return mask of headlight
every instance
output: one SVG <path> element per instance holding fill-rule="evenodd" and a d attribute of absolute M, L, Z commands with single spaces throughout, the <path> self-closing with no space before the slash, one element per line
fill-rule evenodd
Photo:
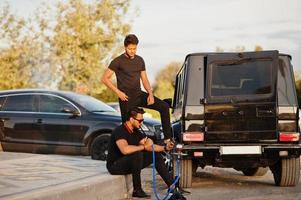
<path fill-rule="evenodd" d="M 141 129 L 144 131 L 150 131 L 149 127 L 142 123 L 141 125 Z"/>

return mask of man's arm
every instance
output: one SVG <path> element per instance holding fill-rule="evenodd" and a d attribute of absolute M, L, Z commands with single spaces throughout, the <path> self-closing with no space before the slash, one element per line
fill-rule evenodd
<path fill-rule="evenodd" d="M 101 80 L 102 82 L 103 83 L 114 92 L 116 93 L 119 98 L 123 101 L 128 101 L 128 97 L 125 93 L 121 91 L 112 83 L 111 78 L 111 77 L 114 73 L 114 71 L 108 68 L 107 68 L 103 75 Z"/>
<path fill-rule="evenodd" d="M 172 144 L 166 144 L 166 146 L 159 145 L 153 143 L 153 141 L 149 138 L 146 138 L 142 139 L 139 143 L 140 145 L 144 145 L 145 148 L 143 148 L 147 151 L 152 151 L 152 145 L 154 144 L 154 151 L 157 152 L 162 152 L 166 150 L 169 151 L 172 149 L 173 149 L 174 145 Z"/>
<path fill-rule="evenodd" d="M 141 71 L 141 75 L 140 75 L 142 82 L 143 85 L 145 89 L 149 95 L 148 100 L 147 98 L 148 102 L 148 105 L 150 105 L 154 103 L 154 98 L 152 88 L 150 84 L 145 70 L 143 71 Z"/>
<path fill-rule="evenodd" d="M 149 94 L 153 94 L 153 92 L 150 84 L 145 70 L 143 71 L 141 71 L 141 78 L 143 85 L 145 89 Z"/>
<path fill-rule="evenodd" d="M 122 154 L 127 155 L 131 154 L 135 152 L 142 151 L 145 149 L 144 145 L 141 144 L 137 145 L 129 145 L 127 141 L 124 139 L 120 139 L 116 141 L 116 143 Z"/>

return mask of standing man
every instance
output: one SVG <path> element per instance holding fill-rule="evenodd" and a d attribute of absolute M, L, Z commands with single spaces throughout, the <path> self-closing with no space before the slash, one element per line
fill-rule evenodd
<path fill-rule="evenodd" d="M 141 170 L 146 167 L 152 163 L 152 147 L 153 141 L 149 138 L 148 138 L 138 130 L 141 126 L 143 119 L 144 110 L 140 108 L 134 107 L 129 112 L 128 117 L 124 123 L 118 127 L 112 132 L 111 139 L 109 145 L 107 163 L 106 165 L 109 172 L 113 175 L 119 175 L 132 174 L 133 186 L 133 197 L 145 198 L 146 197 L 151 197 L 143 191 L 141 184 Z M 169 143 L 164 146 L 154 144 L 155 158 L 155 164 L 156 169 L 168 187 L 171 186 L 173 181 L 171 175 L 168 171 L 167 167 L 165 166 L 163 158 L 160 154 L 160 152 L 167 151 L 171 150 L 173 147 L 173 143 Z"/>
<path fill-rule="evenodd" d="M 164 141 L 169 142 L 172 136 L 170 120 L 169 107 L 167 103 L 158 98 L 153 95 L 153 92 L 148 79 L 145 68 L 145 64 L 143 58 L 137 55 L 136 56 L 137 47 L 139 40 L 134 34 L 130 34 L 125 37 L 124 42 L 125 52 L 119 56 L 114 59 L 104 73 L 102 78 L 102 82 L 109 88 L 116 93 L 119 99 L 119 103 L 122 117 L 122 121 L 125 122 L 128 117 L 127 115 L 129 110 L 133 107 L 137 106 L 156 110 L 160 113 L 164 136 Z M 117 78 L 117 88 L 110 79 L 114 72 Z M 141 91 L 140 82 L 140 78 L 144 87 L 147 92 L 148 93 Z"/>

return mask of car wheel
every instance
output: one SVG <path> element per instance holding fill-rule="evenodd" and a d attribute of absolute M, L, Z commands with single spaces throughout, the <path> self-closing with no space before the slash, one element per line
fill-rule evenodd
<path fill-rule="evenodd" d="M 198 163 L 196 161 L 192 161 L 192 175 L 194 176 L 198 175 L 197 174 Z"/>
<path fill-rule="evenodd" d="M 192 185 L 192 175 L 193 171 L 192 166 L 192 160 L 190 159 L 186 160 L 182 159 L 184 160 L 180 160 L 179 164 L 179 168 L 180 182 L 179 180 L 180 187 L 186 188 L 190 188 Z M 177 174 L 176 173 L 176 168 L 177 168 L 176 164 L 176 160 L 174 158 L 173 163 L 173 172 L 174 178 Z"/>
<path fill-rule="evenodd" d="M 105 161 L 107 159 L 109 143 L 110 141 L 110 134 L 103 134 L 98 136 L 92 141 L 91 146 L 91 158 L 95 160 L 101 160 Z"/>
<path fill-rule="evenodd" d="M 267 167 L 263 168 L 265 167 L 257 167 L 255 168 L 251 168 L 243 169 L 242 171 L 245 176 L 263 176 L 267 173 L 268 169 Z"/>
<path fill-rule="evenodd" d="M 273 173 L 275 184 L 275 185 L 280 186 L 285 186 L 283 187 L 290 186 L 295 186 L 298 184 L 300 175 L 300 157 L 296 158 L 283 158 L 278 161 L 275 165 L 270 167 Z"/>

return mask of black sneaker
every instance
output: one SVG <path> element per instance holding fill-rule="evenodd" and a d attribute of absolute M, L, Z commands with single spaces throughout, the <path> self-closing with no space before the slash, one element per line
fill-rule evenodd
<path fill-rule="evenodd" d="M 172 196 L 167 200 L 188 200 L 180 193 L 173 193 Z"/>
<path fill-rule="evenodd" d="M 182 194 L 190 194 L 190 192 L 186 190 L 182 189 L 184 188 L 178 187 L 174 190 L 176 190 Z"/>
<path fill-rule="evenodd" d="M 173 190 L 172 195 L 168 200 L 186 200 L 186 199 L 183 195 L 183 193 L 191 193 L 187 191 L 186 191 L 179 187 L 177 187 Z"/>
<path fill-rule="evenodd" d="M 134 190 L 132 194 L 133 197 L 144 198 L 148 198 L 152 196 L 146 193 L 141 189 L 138 190 Z"/>

